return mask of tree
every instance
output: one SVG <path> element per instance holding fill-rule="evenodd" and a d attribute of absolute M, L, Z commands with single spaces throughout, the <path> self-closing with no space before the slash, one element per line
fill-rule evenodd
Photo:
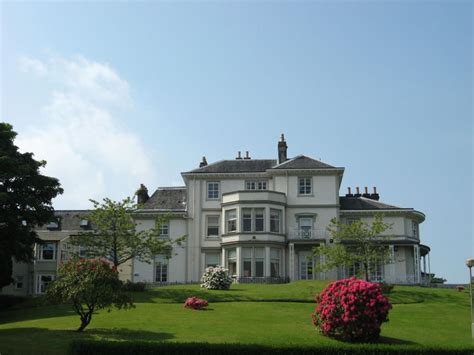
<path fill-rule="evenodd" d="M 342 223 L 335 218 L 331 220 L 328 230 L 331 235 L 331 239 L 332 243 L 328 245 L 321 245 L 312 250 L 315 255 L 321 255 L 325 257 L 324 263 L 321 263 L 318 267 L 319 270 L 328 270 L 340 266 L 358 264 L 362 266 L 366 281 L 370 281 L 370 273 L 371 265 L 380 261 L 384 263 L 388 260 L 389 254 L 388 248 L 380 234 L 392 227 L 391 224 L 383 223 L 383 214 L 376 214 L 371 225 L 360 220 L 356 220 L 349 224 Z"/>
<path fill-rule="evenodd" d="M 90 199 L 95 208 L 86 216 L 93 226 L 93 230 L 86 232 L 82 232 L 71 239 L 72 244 L 84 247 L 88 257 L 97 258 L 103 257 L 109 259 L 116 267 L 135 257 L 141 261 L 150 262 L 153 257 L 158 254 L 163 254 L 170 258 L 173 244 L 181 245 L 185 237 L 181 237 L 173 241 L 167 238 L 159 238 L 161 225 L 166 222 L 167 217 L 161 217 L 156 219 L 154 228 L 144 231 L 137 231 L 132 215 L 137 210 L 137 205 L 133 203 L 132 198 L 126 198 L 121 201 L 115 201 L 105 198 L 102 203 Z"/>
<path fill-rule="evenodd" d="M 51 200 L 63 191 L 58 180 L 41 174 L 39 170 L 46 165 L 46 161 L 36 161 L 31 153 L 20 153 L 14 144 L 14 140 L 17 134 L 10 124 L 0 122 L 0 288 L 12 283 L 12 258 L 19 262 L 30 262 L 33 258 L 33 244 L 38 241 L 34 228 L 49 222 L 54 214 Z"/>
<path fill-rule="evenodd" d="M 133 307 L 133 303 L 129 295 L 123 292 L 122 283 L 119 279 L 116 267 L 111 267 L 109 261 L 94 259 L 82 259 L 74 258 L 61 265 L 58 271 L 58 279 L 52 282 L 48 287 L 46 291 L 46 296 L 48 300 L 54 303 L 72 303 L 74 311 L 80 316 L 81 324 L 77 331 L 82 332 L 87 326 L 91 322 L 94 312 L 101 309 L 108 309 L 109 312 L 113 307 L 119 309 L 125 309 Z"/>

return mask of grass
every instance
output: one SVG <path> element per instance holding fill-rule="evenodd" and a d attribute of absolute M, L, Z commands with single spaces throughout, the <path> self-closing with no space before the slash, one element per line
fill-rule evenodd
<path fill-rule="evenodd" d="M 36 354 L 40 353 L 59 354 L 66 353 L 69 343 L 75 339 L 106 339 L 118 341 L 127 340 L 185 342 L 236 343 L 281 346 L 300 346 L 337 345 L 338 341 L 320 335 L 312 325 L 310 315 L 315 307 L 313 302 L 314 294 L 321 291 L 326 282 L 318 281 L 300 281 L 294 283 L 279 285 L 251 285 L 247 284 L 233 285 L 230 291 L 206 291 L 195 285 L 169 286 L 134 294 L 136 308 L 131 310 L 106 312 L 102 311 L 95 315 L 90 325 L 82 335 L 74 331 L 79 325 L 78 316 L 67 306 L 46 306 L 30 301 L 26 307 L 19 305 L 0 313 L 0 354 Z M 472 347 L 470 335 L 470 305 L 468 293 L 449 289 L 433 289 L 397 286 L 389 297 L 394 305 L 389 322 L 383 325 L 381 342 L 404 344 L 412 346 Z M 205 311 L 184 310 L 182 304 L 188 296 L 196 296 L 208 299 L 210 303 L 209 310 Z"/>

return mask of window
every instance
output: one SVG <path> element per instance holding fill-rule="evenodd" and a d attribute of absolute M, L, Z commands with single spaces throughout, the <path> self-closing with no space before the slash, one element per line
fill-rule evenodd
<path fill-rule="evenodd" d="M 45 243 L 39 245 L 39 260 L 56 260 L 56 243 Z"/>
<path fill-rule="evenodd" d="M 281 210 L 271 209 L 270 212 L 270 232 L 279 233 L 281 232 Z"/>
<path fill-rule="evenodd" d="M 305 238 L 310 238 L 312 233 L 313 219 L 310 217 L 302 217 L 300 218 L 299 219 L 299 233 L 300 237 Z"/>
<path fill-rule="evenodd" d="M 210 199 L 218 199 L 219 197 L 219 182 L 208 182 L 207 185 L 207 198 Z"/>
<path fill-rule="evenodd" d="M 53 275 L 37 275 L 36 293 L 39 294 L 41 294 L 45 293 L 47 287 L 55 278 L 55 276 Z"/>
<path fill-rule="evenodd" d="M 271 248 L 270 253 L 270 259 L 271 277 L 279 277 L 280 275 L 280 269 L 281 249 Z"/>
<path fill-rule="evenodd" d="M 236 270 L 237 272 L 236 263 L 236 250 L 234 249 L 232 249 L 228 251 L 228 264 L 229 274 L 232 276 L 236 276 Z"/>
<path fill-rule="evenodd" d="M 226 226 L 227 230 L 226 231 L 227 233 L 234 232 L 238 229 L 236 228 L 237 224 L 237 221 L 236 210 L 234 209 L 235 210 L 230 210 L 226 211 Z"/>
<path fill-rule="evenodd" d="M 167 223 L 162 223 L 164 222 L 160 223 L 159 233 L 159 237 L 168 237 L 169 233 L 169 224 Z"/>
<path fill-rule="evenodd" d="M 242 227 L 243 232 L 251 232 L 252 230 L 252 210 L 250 209 L 243 209 L 242 211 L 243 225 L 243 229 Z"/>
<path fill-rule="evenodd" d="M 255 262 L 255 276 L 258 277 L 263 277 L 264 275 L 264 271 L 265 253 L 265 249 L 263 248 L 254 248 Z"/>
<path fill-rule="evenodd" d="M 298 179 L 299 181 L 298 189 L 299 195 L 311 195 L 312 193 L 312 178 L 310 177 L 303 177 L 305 178 L 300 178 Z"/>
<path fill-rule="evenodd" d="M 86 258 L 87 256 L 87 248 L 83 246 L 79 246 L 78 250 L 79 248 L 78 254 L 80 258 Z"/>
<path fill-rule="evenodd" d="M 251 277 L 252 275 L 252 248 L 242 248 L 242 252 L 243 272 L 243 276 L 246 277 Z"/>
<path fill-rule="evenodd" d="M 16 289 L 22 289 L 23 287 L 23 283 L 24 277 L 22 276 L 17 276 L 15 277 L 16 281 L 15 285 Z"/>
<path fill-rule="evenodd" d="M 414 237 L 418 237 L 418 223 L 414 221 L 412 221 L 412 234 Z"/>
<path fill-rule="evenodd" d="M 267 190 L 267 181 L 246 181 L 246 190 Z"/>
<path fill-rule="evenodd" d="M 209 237 L 218 237 L 219 235 L 219 216 L 207 216 L 207 234 L 205 234 Z"/>
<path fill-rule="evenodd" d="M 155 259 L 155 282 L 161 283 L 165 283 L 168 282 L 168 260 L 166 257 L 162 256 L 156 256 Z"/>
<path fill-rule="evenodd" d="M 260 232 L 264 231 L 264 214 L 265 210 L 263 209 L 255 209 L 255 230 L 256 232 Z"/>
<path fill-rule="evenodd" d="M 218 253 L 206 253 L 205 256 L 205 267 L 215 267 L 219 265 L 220 265 L 220 254 Z"/>
<path fill-rule="evenodd" d="M 372 282 L 378 282 L 383 281 L 383 265 L 380 259 L 376 261 L 369 261 L 369 276 Z M 349 276 L 353 276 L 361 278 L 363 277 L 365 272 L 362 263 L 357 262 L 348 266 L 348 270 Z"/>

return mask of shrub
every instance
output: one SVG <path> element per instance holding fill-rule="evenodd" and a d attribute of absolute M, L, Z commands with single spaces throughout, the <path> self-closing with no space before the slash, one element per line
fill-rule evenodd
<path fill-rule="evenodd" d="M 80 333 L 87 327 L 96 311 L 102 309 L 110 310 L 113 306 L 118 309 L 125 309 L 133 307 L 132 301 L 128 295 L 123 292 L 122 283 L 119 279 L 116 267 L 111 267 L 109 262 L 105 260 L 89 259 L 72 259 L 61 265 L 58 271 L 58 279 L 52 282 L 46 290 L 46 295 L 48 300 L 55 303 L 62 303 L 71 302 L 74 310 L 80 317 L 81 325 L 78 329 Z"/>
<path fill-rule="evenodd" d="M 146 285 L 146 283 L 144 282 L 135 282 L 137 283 L 132 282 L 129 280 L 127 280 L 123 285 L 122 287 L 124 291 L 131 292 L 141 292 L 145 291 Z"/>
<path fill-rule="evenodd" d="M 200 310 L 208 306 L 208 301 L 195 297 L 190 297 L 188 298 L 187 298 L 184 304 L 185 309 L 186 308 L 189 308 L 197 310 Z"/>
<path fill-rule="evenodd" d="M 233 280 L 228 274 L 228 270 L 219 266 L 214 267 L 210 267 L 206 268 L 205 272 L 201 278 L 201 287 L 214 290 L 224 290 L 229 289 L 231 285 Z"/>
<path fill-rule="evenodd" d="M 315 311 L 312 315 L 314 325 L 325 335 L 340 338 L 344 340 L 355 341 L 371 341 L 379 338 L 382 323 L 388 321 L 387 317 L 391 306 L 387 298 L 382 294 L 382 290 L 379 284 L 356 279 L 357 278 L 350 278 L 333 282 L 326 287 L 321 294 L 316 297 L 317 307 Z"/>

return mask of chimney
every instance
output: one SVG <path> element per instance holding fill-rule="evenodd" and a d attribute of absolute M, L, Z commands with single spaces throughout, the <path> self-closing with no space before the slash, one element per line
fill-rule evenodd
<path fill-rule="evenodd" d="M 359 187 L 356 187 L 356 194 L 354 194 L 354 197 L 361 197 L 362 195 L 360 193 Z"/>
<path fill-rule="evenodd" d="M 144 184 L 140 184 L 140 188 L 136 191 L 137 200 L 137 204 L 142 204 L 146 202 L 149 198 L 148 191 L 145 185 Z"/>
<path fill-rule="evenodd" d="M 238 151 L 238 154 L 236 158 L 234 159 L 238 160 L 241 160 L 242 159 L 241 155 L 241 151 Z"/>
<path fill-rule="evenodd" d="M 365 191 L 363 195 L 362 196 L 366 198 L 370 198 L 371 195 L 370 195 L 368 191 L 368 187 L 363 188 L 365 189 Z"/>
<path fill-rule="evenodd" d="M 378 201 L 380 197 L 378 193 L 377 192 L 377 188 L 375 187 L 373 187 L 373 192 L 374 193 L 370 194 L 370 198 L 374 200 Z"/>
<path fill-rule="evenodd" d="M 202 160 L 199 165 L 199 168 L 201 168 L 208 165 L 205 155 L 204 157 L 203 155 Z"/>
<path fill-rule="evenodd" d="M 288 149 L 284 136 L 284 135 L 282 132 L 280 141 L 278 143 L 278 163 L 280 164 L 288 160 L 287 157 L 287 147 Z"/>
<path fill-rule="evenodd" d="M 351 191 L 351 187 L 348 187 L 348 194 L 347 192 L 346 197 L 353 197 L 354 196 Z"/>
<path fill-rule="evenodd" d="M 245 155 L 244 159 L 248 160 L 252 158 L 249 156 L 249 151 L 246 151 L 246 157 Z"/>

